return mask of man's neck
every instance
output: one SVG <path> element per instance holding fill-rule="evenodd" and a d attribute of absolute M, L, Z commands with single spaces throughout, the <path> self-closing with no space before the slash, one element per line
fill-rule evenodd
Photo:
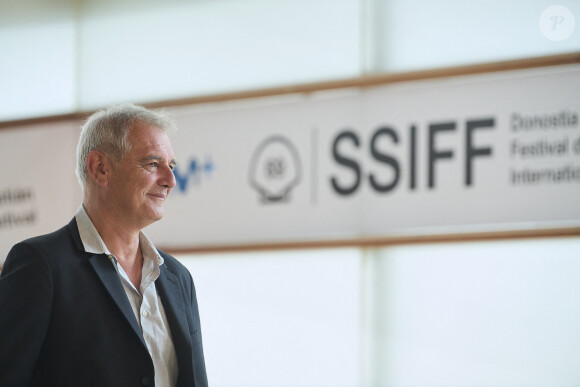
<path fill-rule="evenodd" d="M 108 211 L 103 211 L 93 207 L 85 202 L 83 205 L 87 214 L 100 236 L 108 250 L 112 253 L 123 267 L 125 270 L 125 266 L 133 266 L 137 263 L 142 262 L 141 253 L 139 247 L 139 238 L 140 230 L 131 228 L 119 221 L 113 216 L 109 216 Z"/>

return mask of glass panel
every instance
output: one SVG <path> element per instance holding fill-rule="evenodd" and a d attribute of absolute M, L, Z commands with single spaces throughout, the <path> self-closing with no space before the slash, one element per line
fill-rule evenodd
<path fill-rule="evenodd" d="M 369 252 L 366 262 L 368 313 L 365 318 L 367 331 L 365 356 L 371 366 L 366 369 L 367 385 L 403 386 L 573 386 L 580 380 L 580 329 L 580 280 L 580 238 L 403 246 Z"/>
<path fill-rule="evenodd" d="M 67 113 L 75 110 L 75 65 L 74 48 L 75 42 L 74 1 L 70 0 L 43 1 L 31 0 L 16 1 L 0 0 L 0 121 Z"/>
<path fill-rule="evenodd" d="M 358 0 L 320 0 L 268 1 L 264 0 L 196 1 L 156 1 L 140 2 L 126 1 L 90 1 L 83 7 L 80 24 L 81 103 L 82 109 L 91 109 L 107 103 L 129 100 L 139 102 L 225 92 L 356 76 L 359 72 L 359 33 Z"/>
<path fill-rule="evenodd" d="M 200 310 L 208 375 L 212 386 L 318 386 L 358 386 L 359 261 L 360 251 L 355 249 L 195 255 L 178 257 L 190 270 L 195 281 Z"/>
<path fill-rule="evenodd" d="M 543 16 L 541 24 L 540 18 L 545 10 L 554 3 L 543 0 L 488 0 L 482 1 L 442 0 L 438 1 L 420 0 L 369 0 L 369 15 L 371 50 L 369 54 L 369 70 L 377 72 L 395 72 L 515 59 L 578 51 L 580 47 L 580 34 L 578 25 L 570 36 L 566 38 L 575 23 L 580 22 L 580 3 L 576 0 L 562 0 L 557 3 L 567 8 L 569 12 L 559 8 L 550 8 Z"/>

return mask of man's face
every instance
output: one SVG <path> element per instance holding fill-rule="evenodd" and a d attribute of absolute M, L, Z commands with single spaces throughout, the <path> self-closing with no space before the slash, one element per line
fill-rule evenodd
<path fill-rule="evenodd" d="M 131 148 L 115 168 L 111 180 L 111 197 L 113 209 L 117 215 L 122 217 L 123 222 L 140 229 L 162 218 L 164 214 L 163 204 L 176 183 L 173 171 L 175 165 L 174 154 L 167 134 L 155 126 L 143 123 L 138 123 L 132 127 L 127 136 Z"/>

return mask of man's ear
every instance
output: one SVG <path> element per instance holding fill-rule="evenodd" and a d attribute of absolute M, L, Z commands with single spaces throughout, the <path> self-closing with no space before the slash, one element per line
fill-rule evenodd
<path fill-rule="evenodd" d="M 105 186 L 108 184 L 111 172 L 112 172 L 112 166 L 111 161 L 107 155 L 102 152 L 97 150 L 93 150 L 88 154 L 87 159 L 87 172 L 91 180 L 95 182 L 98 186 Z"/>

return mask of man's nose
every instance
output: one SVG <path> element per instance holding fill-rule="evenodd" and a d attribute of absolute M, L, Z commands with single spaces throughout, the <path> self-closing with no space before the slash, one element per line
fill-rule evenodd
<path fill-rule="evenodd" d="M 160 184 L 169 188 L 172 189 L 174 188 L 176 184 L 176 180 L 172 169 L 167 165 L 163 167 L 163 172 L 162 170 L 163 175 Z"/>

